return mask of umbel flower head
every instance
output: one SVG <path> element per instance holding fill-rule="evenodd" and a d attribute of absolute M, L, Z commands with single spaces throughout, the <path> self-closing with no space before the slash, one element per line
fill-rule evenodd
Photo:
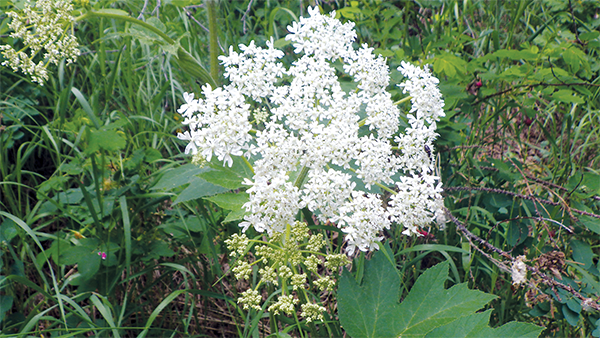
<path fill-rule="evenodd" d="M 13 30 L 11 37 L 22 40 L 24 47 L 17 51 L 12 45 L 0 45 L 0 51 L 6 61 L 2 62 L 2 66 L 10 67 L 15 73 L 20 69 L 23 73 L 31 76 L 33 82 L 37 82 L 41 85 L 48 79 L 47 66 L 51 63 L 57 65 L 61 59 L 65 58 L 68 64 L 75 62 L 80 53 L 77 40 L 73 35 L 69 34 L 68 30 L 73 24 L 73 18 L 70 13 L 74 9 L 70 1 L 48 0 L 37 0 L 33 8 L 28 0 L 24 4 L 23 12 L 7 12 L 8 16 L 12 19 L 8 26 Z M 33 61 L 40 52 L 44 54 L 37 63 Z M 29 48 L 29 54 L 25 52 Z"/>
<path fill-rule="evenodd" d="M 342 24 L 334 15 L 322 15 L 316 7 L 308 9 L 310 16 L 288 27 L 289 35 L 285 38 L 292 42 L 297 58 L 287 69 L 280 60 L 285 53 L 275 48 L 272 39 L 263 49 L 252 42 L 247 46 L 240 45 L 238 53 L 230 46 L 229 55 L 220 57 L 230 84 L 217 88 L 203 87 L 202 97 L 196 99 L 193 94 L 184 93 L 185 102 L 178 111 L 190 129 L 177 137 L 189 141 L 186 153 L 199 154 L 209 160 L 214 156 L 230 167 L 235 156 L 253 158 L 254 178 L 247 180 L 249 200 L 244 206 L 247 214 L 240 224 L 244 231 L 251 227 L 270 236 L 281 232 L 295 222 L 299 210 L 306 207 L 321 221 L 337 225 L 345 234 L 347 252 L 375 250 L 382 238 L 381 231 L 396 223 L 404 227 L 404 234 L 417 235 L 420 228 L 431 223 L 437 215 L 442 215 L 441 182 L 434 174 L 434 146 L 436 123 L 444 114 L 443 103 L 436 78 L 428 71 L 403 62 L 398 70 L 408 79 L 399 85 L 410 97 L 412 108 L 405 114 L 409 126 L 399 135 L 400 112 L 386 89 L 390 82 L 389 70 L 385 60 L 365 44 L 356 50 L 352 45 L 356 37 L 352 23 Z M 353 79 L 355 88 L 345 92 L 338 77 L 343 73 Z M 381 190 L 390 192 L 392 196 L 383 203 Z M 261 111 L 261 119 L 251 120 L 255 111 Z"/>
<path fill-rule="evenodd" d="M 241 293 L 237 301 L 244 310 L 252 309 L 260 311 L 266 308 L 268 312 L 275 314 L 283 313 L 290 315 L 298 310 L 296 306 L 300 302 L 299 295 L 304 301 L 300 308 L 300 314 L 307 322 L 323 320 L 324 307 L 314 302 L 309 295 L 321 292 L 334 290 L 335 282 L 331 274 L 350 262 L 345 254 L 332 254 L 326 255 L 319 252 L 325 244 L 322 234 L 310 234 L 305 222 L 296 222 L 288 226 L 285 233 L 275 233 L 270 237 L 268 242 L 261 240 L 247 238 L 245 234 L 240 235 L 235 234 L 225 241 L 230 252 L 230 256 L 235 259 L 235 263 L 231 270 L 237 279 L 249 280 L 254 267 L 258 277 L 258 282 L 255 286 Z M 270 306 L 262 305 L 263 300 L 258 291 L 260 287 L 268 284 L 281 287 L 281 293 L 277 298 L 272 300 Z M 252 263 L 248 263 L 246 255 L 253 245 L 255 250 Z"/>

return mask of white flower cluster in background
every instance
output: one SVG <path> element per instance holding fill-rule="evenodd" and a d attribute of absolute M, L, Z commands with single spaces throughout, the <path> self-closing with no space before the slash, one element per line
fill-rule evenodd
<path fill-rule="evenodd" d="M 12 68 L 16 73 L 20 68 L 23 73 L 31 76 L 33 82 L 37 82 L 41 85 L 48 79 L 47 66 L 51 63 L 57 65 L 61 59 L 65 58 L 68 64 L 75 62 L 80 53 L 77 40 L 73 35 L 69 34 L 66 30 L 73 24 L 73 18 L 70 13 L 74 9 L 70 1 L 46 0 L 38 0 L 33 8 L 28 0 L 27 0 L 21 13 L 11 11 L 6 14 L 12 19 L 8 26 L 14 31 L 9 35 L 16 39 L 21 39 L 25 47 L 17 52 L 12 45 L 0 45 L 0 52 L 6 60 L 1 65 Z M 42 59 L 36 64 L 33 60 L 40 51 L 44 51 Z M 23 50 L 29 48 L 29 55 Z"/>
<path fill-rule="evenodd" d="M 526 257 L 524 255 L 520 255 L 512 262 L 511 267 L 511 273 L 513 285 L 519 285 L 527 282 L 527 266 L 524 262 Z"/>
<path fill-rule="evenodd" d="M 293 224 L 300 209 L 307 207 L 321 221 L 334 223 L 346 233 L 347 252 L 375 250 L 382 237 L 380 233 L 394 222 L 404 227 L 404 233 L 408 235 L 418 234 L 418 230 L 435 220 L 436 215 L 442 215 L 441 182 L 434 174 L 433 142 L 436 137 L 436 121 L 443 116 L 443 103 L 436 78 L 428 71 L 403 62 L 399 70 L 408 80 L 400 85 L 411 98 L 412 109 L 406 114 L 409 126 L 404 133 L 394 137 L 399 131 L 400 112 L 386 89 L 390 82 L 389 71 L 385 60 L 366 45 L 355 51 L 352 44 L 356 37 L 352 23 L 343 24 L 332 15 L 321 15 L 317 8 L 311 8 L 307 17 L 287 28 L 290 33 L 286 38 L 292 42 L 298 57 L 287 70 L 280 61 L 284 54 L 268 41 L 266 50 L 254 45 L 240 46 L 240 54 L 230 49 L 230 56 L 220 57 L 230 84 L 216 89 L 204 86 L 202 98 L 194 99 L 193 94 L 184 93 L 185 103 L 179 110 L 190 130 L 178 137 L 190 141 L 185 153 L 200 154 L 209 160 L 214 155 L 226 165 L 232 166 L 232 156 L 254 157 L 254 178 L 247 181 L 250 200 L 244 206 L 248 214 L 240 225 L 245 230 L 251 226 L 260 232 L 282 232 L 288 224 Z M 346 93 L 342 88 L 334 65 L 337 61 L 343 64 L 342 70 L 354 79 L 356 89 Z M 257 106 L 266 110 L 269 116 L 263 127 L 254 129 L 250 121 Z M 379 187 L 394 192 L 389 199 L 371 189 Z M 358 135 L 361 127 L 368 129 L 367 135 Z M 365 186 L 369 191 L 362 191 L 357 186 Z"/>

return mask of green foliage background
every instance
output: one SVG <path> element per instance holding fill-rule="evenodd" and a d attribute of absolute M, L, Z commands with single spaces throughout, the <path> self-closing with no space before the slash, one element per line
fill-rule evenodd
<path fill-rule="evenodd" d="M 43 88 L 5 67 L 0 68 L 0 336 L 203 336 L 251 336 L 284 335 L 341 336 L 346 329 L 343 298 L 353 280 L 370 282 L 369 264 L 383 264 L 382 258 L 359 255 L 342 278 L 339 294 L 328 295 L 326 321 L 313 327 L 282 316 L 261 318 L 238 309 L 235 279 L 228 274 L 227 252 L 222 243 L 230 234 L 237 233 L 243 199 L 232 197 L 249 173 L 236 163 L 231 171 L 217 164 L 201 170 L 182 154 L 185 145 L 175 137 L 182 126 L 177 112 L 183 92 L 198 92 L 208 77 L 197 65 L 210 69 L 207 4 L 181 0 L 155 2 L 103 0 L 77 3 L 80 11 L 119 10 L 154 27 L 174 41 L 170 45 L 154 31 L 126 21 L 94 16 L 77 24 L 76 34 L 83 53 L 76 64 L 55 68 Z M 339 19 L 355 21 L 359 44 L 367 43 L 388 59 L 394 84 L 403 80 L 395 69 L 402 60 L 430 66 L 440 79 L 447 117 L 438 124 L 438 165 L 446 193 L 446 206 L 456 219 L 417 238 L 408 238 L 395 228 L 385 234 L 399 280 L 398 303 L 411 299 L 411 290 L 434 271 L 450 272 L 445 287 L 469 287 L 491 295 L 470 312 L 485 308 L 479 328 L 498 327 L 516 321 L 544 326 L 543 336 L 600 336 L 600 313 L 581 304 L 583 299 L 600 297 L 598 249 L 600 229 L 600 110 L 599 91 L 600 7 L 596 1 L 498 1 L 476 0 L 386 1 L 319 1 L 324 13 L 336 9 Z M 306 13 L 308 1 L 248 1 L 222 1 L 217 5 L 218 53 L 253 40 L 260 46 L 272 36 L 285 51 L 286 26 Z M 530 271 L 528 285 L 516 287 L 502 267 L 519 255 L 525 255 L 529 265 L 566 289 Z M 23 45 L 9 37 L 7 12 L 22 7 L 21 1 L 0 1 L 0 44 Z M 389 87 L 395 99 L 403 97 L 397 87 Z M 328 250 L 339 250 L 340 242 L 331 243 Z M 323 227 L 313 227 L 313 231 L 328 231 Z"/>

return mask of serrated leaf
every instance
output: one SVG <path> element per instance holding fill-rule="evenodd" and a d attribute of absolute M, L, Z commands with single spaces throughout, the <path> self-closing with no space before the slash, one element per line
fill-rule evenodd
<path fill-rule="evenodd" d="M 512 60 L 535 60 L 538 58 L 538 54 L 533 52 L 529 50 L 510 50 L 502 49 L 493 53 L 492 55 L 501 58 L 508 58 Z"/>
<path fill-rule="evenodd" d="M 427 338 L 442 337 L 465 338 L 495 337 L 510 338 L 533 338 L 538 337 L 542 330 L 542 328 L 527 323 L 511 322 L 497 328 L 492 328 L 487 326 L 491 313 L 494 310 L 490 309 L 484 312 L 475 314 L 460 318 L 453 322 L 436 329 L 426 335 Z"/>
<path fill-rule="evenodd" d="M 146 22 L 157 28 L 163 32 L 166 32 L 166 27 L 164 23 L 159 19 L 153 16 L 153 17 L 148 18 L 148 19 Z"/>
<path fill-rule="evenodd" d="M 453 336 L 451 332 L 461 332 L 467 322 L 471 327 L 467 336 L 485 336 L 502 337 L 507 335 L 533 337 L 538 335 L 543 329 L 534 325 L 522 323 L 512 324 L 506 328 L 490 329 L 486 324 L 489 320 L 489 312 L 474 313 L 497 296 L 468 289 L 466 283 L 458 284 L 448 289 L 444 289 L 444 284 L 447 279 L 449 267 L 449 262 L 441 263 L 427 270 L 419 277 L 403 302 L 398 304 L 400 279 L 395 268 L 381 252 L 377 252 L 370 261 L 366 263 L 363 282 L 360 286 L 348 271 L 343 271 L 338 292 L 338 307 L 341 324 L 348 334 L 353 337 L 424 337 L 439 328 L 440 336 Z"/>
<path fill-rule="evenodd" d="M 358 286 L 352 277 L 347 272 L 342 277 L 340 284 L 338 305 L 342 325 L 352 337 L 423 336 L 435 328 L 478 310 L 495 297 L 478 291 L 469 290 L 465 284 L 459 284 L 446 291 L 443 286 L 448 277 L 448 263 L 441 263 L 426 271 L 416 282 L 413 288 L 402 304 L 397 303 L 400 281 L 393 267 L 382 254 L 377 253 L 365 268 L 365 279 L 362 286 Z M 349 321 L 344 319 L 348 312 L 355 318 Z M 351 301 L 355 303 L 352 307 L 348 307 L 345 301 Z"/>
<path fill-rule="evenodd" d="M 587 41 L 595 39 L 599 36 L 600 36 L 600 32 L 596 31 L 593 31 L 589 32 L 581 33 L 579 36 L 580 40 L 585 41 Z"/>
<path fill-rule="evenodd" d="M 352 337 L 392 337 L 396 331 L 394 327 L 399 306 L 398 302 L 400 281 L 395 269 L 378 251 L 367 264 L 366 262 L 363 285 L 359 286 L 352 275 L 345 270 L 340 279 L 338 293 L 338 312 L 341 324 L 345 331 Z"/>
<path fill-rule="evenodd" d="M 243 220 L 244 217 L 247 213 L 244 208 L 239 208 L 241 209 L 232 210 L 223 221 L 223 223 L 224 223 Z"/>

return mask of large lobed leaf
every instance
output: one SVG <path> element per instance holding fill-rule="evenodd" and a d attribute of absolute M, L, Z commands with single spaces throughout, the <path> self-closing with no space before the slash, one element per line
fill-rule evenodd
<path fill-rule="evenodd" d="M 388 261 L 383 253 L 377 252 L 371 260 L 366 263 L 363 283 L 360 286 L 348 271 L 344 271 L 340 281 L 338 296 L 338 306 L 341 325 L 351 337 L 509 337 L 537 337 L 543 328 L 530 324 L 511 322 L 499 328 L 492 328 L 488 326 L 490 311 L 475 313 L 497 296 L 468 289 L 466 283 L 458 284 L 448 289 L 444 289 L 444 283 L 447 279 L 449 264 L 445 261 L 425 271 L 418 279 L 404 301 L 399 304 L 400 279 L 394 266 Z"/>

